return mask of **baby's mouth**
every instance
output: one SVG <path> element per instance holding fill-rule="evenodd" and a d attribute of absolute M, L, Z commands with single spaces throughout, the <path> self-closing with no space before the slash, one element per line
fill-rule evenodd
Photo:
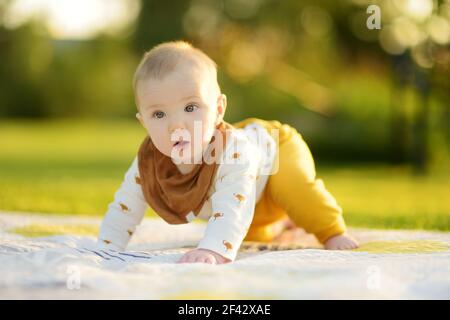
<path fill-rule="evenodd" d="M 178 140 L 180 141 L 175 142 L 173 146 L 174 147 L 182 147 L 190 143 L 188 142 L 190 141 L 182 140 Z"/>

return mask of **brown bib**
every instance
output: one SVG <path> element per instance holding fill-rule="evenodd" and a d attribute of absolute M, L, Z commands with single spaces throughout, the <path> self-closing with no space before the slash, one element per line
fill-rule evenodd
<path fill-rule="evenodd" d="M 213 161 L 208 161 L 208 163 L 202 158 L 200 163 L 195 165 L 192 171 L 186 174 L 182 174 L 173 162 L 171 158 L 161 153 L 154 145 L 149 136 L 145 138 L 140 147 L 138 154 L 138 160 L 141 185 L 144 196 L 147 202 L 153 210 L 169 224 L 181 224 L 189 222 L 185 216 L 192 211 L 196 217 L 197 216 L 207 198 L 208 192 L 214 180 L 215 175 L 221 159 L 221 151 L 225 151 L 227 136 L 226 131 L 235 128 L 230 124 L 223 120 L 216 128 L 212 138 L 204 154 L 209 155 Z M 222 136 L 223 148 L 215 148 L 213 143 L 219 133 Z"/>

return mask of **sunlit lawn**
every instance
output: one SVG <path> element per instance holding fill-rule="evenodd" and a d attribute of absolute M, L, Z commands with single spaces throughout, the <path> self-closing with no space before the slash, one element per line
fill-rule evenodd
<path fill-rule="evenodd" d="M 83 122 L 57 121 L 59 122 L 21 123 L 5 122 L 0 123 L 0 210 L 31 212 L 41 212 L 76 215 L 103 215 L 136 152 L 145 133 L 136 122 Z M 382 228 L 414 228 L 444 230 L 450 230 L 450 174 L 433 174 L 427 178 L 413 177 L 407 167 L 395 168 L 384 166 L 322 166 L 318 165 L 318 176 L 324 180 L 325 184 L 336 197 L 344 210 L 346 221 L 351 226 Z"/>

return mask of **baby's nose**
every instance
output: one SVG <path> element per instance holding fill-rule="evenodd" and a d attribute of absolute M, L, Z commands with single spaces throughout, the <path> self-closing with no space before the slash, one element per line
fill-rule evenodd
<path fill-rule="evenodd" d="M 182 139 L 185 140 L 189 141 L 190 140 L 190 136 L 189 131 L 185 128 L 176 128 L 172 130 L 171 129 L 170 134 L 171 138 L 174 139 L 179 140 L 181 136 Z"/>
<path fill-rule="evenodd" d="M 170 130 L 170 132 L 171 136 L 173 134 L 181 134 L 186 133 L 187 130 L 184 128 L 177 128 Z"/>
<path fill-rule="evenodd" d="M 185 130 L 186 128 L 186 126 L 183 120 L 181 119 L 172 119 L 175 120 L 171 122 L 168 128 L 170 133 L 173 133 L 178 130 Z"/>

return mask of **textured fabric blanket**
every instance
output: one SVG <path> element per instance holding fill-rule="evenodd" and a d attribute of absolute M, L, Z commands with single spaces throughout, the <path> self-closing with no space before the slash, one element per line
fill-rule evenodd
<path fill-rule="evenodd" d="M 146 218 L 137 230 L 125 252 L 105 251 L 96 249 L 96 237 L 101 220 L 97 218 L 12 213 L 0 212 L 0 299 L 118 299 L 331 299 L 427 299 L 431 298 L 450 299 L 450 233 L 439 232 L 350 229 L 351 233 L 361 242 L 361 248 L 351 251 L 328 251 L 322 249 L 311 235 L 305 235 L 304 240 L 294 244 L 262 244 L 247 242 L 243 244 L 235 262 L 226 265 L 182 264 L 175 263 L 185 252 L 196 246 L 202 235 L 205 223 L 194 223 L 183 225 L 169 225 L 160 219 Z"/>

